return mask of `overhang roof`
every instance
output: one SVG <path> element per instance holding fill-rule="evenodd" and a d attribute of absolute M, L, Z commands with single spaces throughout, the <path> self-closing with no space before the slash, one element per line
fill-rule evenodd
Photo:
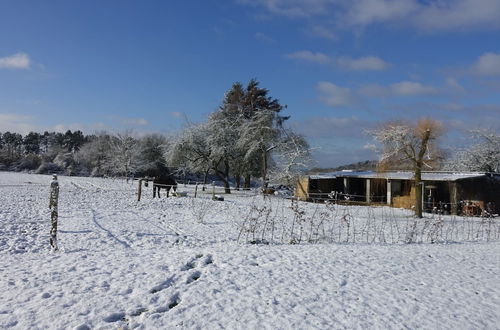
<path fill-rule="evenodd" d="M 414 175 L 413 171 L 390 171 L 386 172 L 364 171 L 339 171 L 333 172 L 309 176 L 310 179 L 324 179 L 349 178 L 383 179 L 398 180 L 412 180 Z M 455 181 L 465 179 L 483 177 L 489 175 L 500 176 L 497 174 L 482 172 L 422 172 L 422 181 Z"/>

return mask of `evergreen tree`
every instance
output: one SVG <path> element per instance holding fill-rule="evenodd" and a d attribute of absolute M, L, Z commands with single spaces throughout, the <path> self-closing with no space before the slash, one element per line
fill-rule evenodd
<path fill-rule="evenodd" d="M 30 154 L 39 154 L 41 149 L 40 147 L 41 141 L 41 135 L 38 133 L 34 132 L 30 132 L 24 137 L 23 141 L 24 149 L 25 153 Z"/>

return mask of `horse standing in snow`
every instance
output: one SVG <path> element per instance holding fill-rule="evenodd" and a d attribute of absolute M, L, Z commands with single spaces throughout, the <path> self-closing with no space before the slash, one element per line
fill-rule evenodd
<path fill-rule="evenodd" d="M 169 196 L 170 189 L 172 189 L 175 193 L 177 188 L 177 183 L 173 175 L 171 175 L 168 169 L 165 165 L 161 164 L 156 164 L 156 166 L 146 171 L 147 176 L 151 178 L 152 176 L 153 186 L 153 198 L 156 198 L 156 194 L 158 194 L 158 198 L 160 198 L 160 192 L 161 188 L 167 189 L 167 199 Z"/>
<path fill-rule="evenodd" d="M 153 179 L 153 198 L 157 197 L 156 196 L 156 192 L 158 194 L 158 198 L 160 198 L 160 192 L 161 188 L 165 188 L 167 191 L 167 199 L 169 196 L 169 192 L 172 187 L 174 194 L 176 191 L 177 187 L 177 183 L 174 178 L 174 177 L 169 174 L 168 175 L 164 175 L 158 176 Z"/>

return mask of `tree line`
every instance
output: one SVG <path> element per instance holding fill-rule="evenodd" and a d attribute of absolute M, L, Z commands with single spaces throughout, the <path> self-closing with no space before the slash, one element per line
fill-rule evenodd
<path fill-rule="evenodd" d="M 65 133 L 47 132 L 42 133 L 31 132 L 24 136 L 20 134 L 8 132 L 0 133 L 0 170 L 31 171 L 38 173 L 60 173 L 70 175 L 108 176 L 140 176 L 153 167 L 164 166 L 175 169 L 178 174 L 200 174 L 206 181 L 209 176 L 216 176 L 223 184 L 227 193 L 231 192 L 231 183 L 237 189 L 249 187 L 257 178 L 265 188 L 271 179 L 290 185 L 300 171 L 307 168 L 309 157 L 309 146 L 305 138 L 288 127 L 286 123 L 289 117 L 281 113 L 287 108 L 269 94 L 269 90 L 260 87 L 257 80 L 253 79 L 245 86 L 240 83 L 234 83 L 224 96 L 219 107 L 209 115 L 206 121 L 196 124 L 186 123 L 185 127 L 177 134 L 170 136 L 159 134 L 150 134 L 139 137 L 130 132 L 118 133 L 101 132 L 96 134 L 86 135 L 81 132 L 69 130 Z"/>
<path fill-rule="evenodd" d="M 115 134 L 104 132 L 87 135 L 78 130 L 73 132 L 69 130 L 64 133 L 47 131 L 43 133 L 31 132 L 24 136 L 20 134 L 8 132 L 0 133 L 0 170 L 25 171 L 33 171 L 40 174 L 51 173 L 57 173 L 69 175 L 100 176 L 128 176 L 145 169 L 159 161 L 164 163 L 164 150 L 167 138 L 158 134 L 151 134 L 139 138 L 135 137 L 129 132 Z"/>

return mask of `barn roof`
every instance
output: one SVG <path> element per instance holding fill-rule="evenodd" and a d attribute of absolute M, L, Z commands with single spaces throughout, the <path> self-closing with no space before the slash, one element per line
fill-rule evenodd
<path fill-rule="evenodd" d="M 310 175 L 309 179 L 319 179 L 350 178 L 388 179 L 395 180 L 409 180 L 413 179 L 413 171 L 389 171 L 385 172 L 363 171 L 338 171 L 336 172 L 324 173 L 316 175 Z M 422 172 L 422 181 L 455 181 L 465 179 L 483 177 L 489 175 L 493 175 L 497 176 L 499 174 L 493 174 L 482 172 Z"/>

